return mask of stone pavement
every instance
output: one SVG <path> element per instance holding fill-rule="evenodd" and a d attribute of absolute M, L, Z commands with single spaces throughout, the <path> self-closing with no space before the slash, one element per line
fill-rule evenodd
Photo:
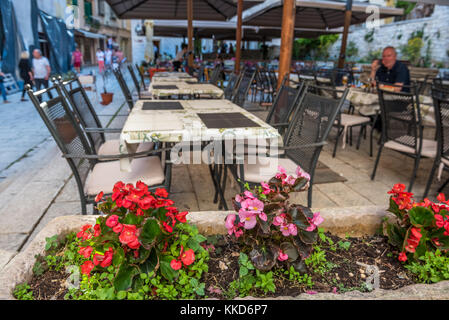
<path fill-rule="evenodd" d="M 43 227 L 55 217 L 82 213 L 77 187 L 67 163 L 62 157 L 52 138 L 45 138 L 24 157 L 8 169 L 10 173 L 0 184 L 0 199 L 3 205 L 0 211 L 0 269 L 18 252 L 23 250 Z M 374 157 L 370 159 L 368 151 L 369 144 L 367 140 L 363 140 L 360 150 L 348 144 L 345 149 L 339 147 L 336 158 L 331 158 L 336 132 L 334 128 L 318 160 L 346 178 L 346 182 L 329 183 L 315 185 L 313 190 L 313 209 L 378 205 L 388 206 L 388 192 L 395 183 L 401 182 L 408 185 L 413 165 L 412 159 L 387 149 L 383 151 L 375 180 L 371 182 L 370 177 L 377 151 L 376 144 L 374 150 Z M 214 194 L 212 182 L 207 165 L 177 165 L 173 167 L 171 197 L 180 209 L 192 211 L 216 211 L 218 206 L 212 202 Z M 120 115 L 128 113 L 118 86 L 111 89 L 115 93 L 113 103 L 106 107 L 94 102 L 96 110 L 101 114 L 113 114 L 118 110 Z M 413 191 L 419 199 L 423 192 L 432 163 L 430 159 L 423 159 L 421 163 Z M 230 200 L 239 190 L 236 182 L 229 177 L 225 194 L 230 206 Z M 110 127 L 121 127 L 127 117 L 116 116 L 110 124 L 111 116 L 100 117 L 105 126 L 108 122 Z M 293 195 L 291 201 L 306 205 L 307 192 Z M 431 191 L 435 191 L 441 183 L 435 180 Z M 257 115 L 264 119 L 267 113 L 260 111 Z M 110 134 L 109 138 L 116 138 L 119 134 Z M 117 82 L 109 80 L 110 86 Z M 447 173 L 443 173 L 443 179 L 447 178 Z M 355 138 L 358 132 L 354 132 Z M 44 129 L 41 134 L 45 135 Z"/>

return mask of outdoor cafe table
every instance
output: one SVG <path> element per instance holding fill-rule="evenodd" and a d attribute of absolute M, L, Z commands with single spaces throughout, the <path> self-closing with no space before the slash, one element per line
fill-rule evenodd
<path fill-rule="evenodd" d="M 151 83 L 148 90 L 149 90 L 150 94 L 153 99 L 159 99 L 164 97 L 179 96 L 177 97 L 186 95 L 192 97 L 196 97 L 216 99 L 220 99 L 224 98 L 224 94 L 223 90 L 212 84 L 201 83 L 197 83 L 188 81 L 183 82 L 177 81 L 178 82 Z"/>
<path fill-rule="evenodd" d="M 157 72 L 153 75 L 152 80 L 152 82 L 165 82 L 182 81 L 186 81 L 197 82 L 197 78 L 193 77 L 187 73 L 183 72 Z"/>
<path fill-rule="evenodd" d="M 217 100 L 202 99 L 204 100 L 157 100 L 151 101 L 139 100 L 131 111 L 120 134 L 120 153 L 125 154 L 134 153 L 140 143 L 149 141 L 170 143 L 189 142 L 195 141 L 200 142 L 232 140 L 253 140 L 264 139 L 268 144 L 282 145 L 282 138 L 277 129 L 272 127 L 261 119 L 228 100 L 223 99 Z M 130 172 L 132 159 L 124 158 L 120 160 L 120 171 Z M 226 209 L 226 203 L 221 192 L 222 203 Z M 206 121 L 209 116 L 212 120 Z M 215 185 L 216 189 L 221 186 Z M 223 121 L 219 121 L 222 116 Z"/>

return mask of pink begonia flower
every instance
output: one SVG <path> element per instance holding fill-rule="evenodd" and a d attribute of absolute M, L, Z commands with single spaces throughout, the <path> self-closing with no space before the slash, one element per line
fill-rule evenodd
<path fill-rule="evenodd" d="M 312 219 L 308 218 L 310 225 L 310 226 L 306 228 L 306 231 L 312 231 L 316 229 L 324 220 L 320 215 L 319 211 L 318 213 L 317 211 L 315 214 L 314 212 Z"/>
<path fill-rule="evenodd" d="M 286 175 L 286 171 L 283 167 L 279 165 L 278 168 L 278 172 L 275 177 L 275 178 L 283 180 L 284 178 L 285 180 Z"/>
<path fill-rule="evenodd" d="M 278 226 L 279 226 L 285 223 L 285 214 L 281 214 L 277 216 L 273 219 L 273 225 Z"/>
<path fill-rule="evenodd" d="M 256 197 L 249 191 L 244 191 L 244 194 L 247 198 L 252 199 L 256 199 Z"/>
<path fill-rule="evenodd" d="M 277 259 L 280 261 L 284 261 L 288 259 L 288 255 L 281 250 L 279 250 L 279 254 Z"/>
<path fill-rule="evenodd" d="M 239 215 L 240 221 L 241 221 L 245 224 L 242 226 L 246 229 L 250 229 L 254 228 L 257 223 L 256 216 L 254 213 L 246 211 L 242 209 L 239 211 Z"/>
<path fill-rule="evenodd" d="M 261 182 L 261 185 L 263 189 L 262 193 L 266 195 L 267 194 L 268 194 L 272 191 L 267 183 L 263 182 Z"/>
<path fill-rule="evenodd" d="M 266 221 L 267 221 L 267 216 L 264 212 L 260 212 L 258 215 L 261 220 Z"/>
<path fill-rule="evenodd" d="M 226 218 L 225 226 L 228 230 L 228 234 L 231 235 L 233 232 L 235 228 L 234 223 L 236 219 L 236 215 L 234 214 L 229 214 Z"/>
<path fill-rule="evenodd" d="M 310 181 L 310 176 L 307 172 L 303 171 L 301 167 L 299 165 L 296 170 L 296 173 L 297 177 L 303 177 Z"/>
<path fill-rule="evenodd" d="M 244 199 L 239 195 L 241 194 L 237 194 L 235 197 L 235 201 L 239 203 L 241 203 Z"/>
<path fill-rule="evenodd" d="M 288 235 L 289 237 L 290 233 L 288 226 L 285 224 L 284 224 L 280 226 L 280 230 L 283 235 L 287 237 Z"/>
<path fill-rule="evenodd" d="M 288 176 L 284 181 L 284 184 L 294 185 L 296 181 L 296 178 L 292 176 Z"/>
<path fill-rule="evenodd" d="M 258 213 L 263 211 L 264 207 L 264 203 L 261 201 L 257 199 L 247 199 L 241 203 L 243 209 L 253 213 Z"/>
<path fill-rule="evenodd" d="M 310 290 L 305 292 L 308 294 L 309 294 L 313 295 L 319 293 L 316 291 Z"/>
<path fill-rule="evenodd" d="M 291 223 L 292 224 L 290 224 L 287 226 L 289 231 L 290 235 L 296 236 L 297 234 L 297 227 L 296 225 Z"/>

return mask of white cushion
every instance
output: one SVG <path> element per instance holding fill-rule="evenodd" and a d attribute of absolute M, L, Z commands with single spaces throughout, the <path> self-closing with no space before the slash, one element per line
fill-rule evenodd
<path fill-rule="evenodd" d="M 101 162 L 96 164 L 87 179 L 85 192 L 90 196 L 94 196 L 102 191 L 106 194 L 112 193 L 113 186 L 116 182 L 121 181 L 125 183 L 130 183 L 134 184 L 139 180 L 150 186 L 158 185 L 164 182 L 165 177 L 160 158 L 156 156 L 149 157 L 134 159 L 131 163 L 131 172 L 124 172 L 120 170 L 120 161 Z"/>
<path fill-rule="evenodd" d="M 355 126 L 367 123 L 368 123 L 372 120 L 368 117 L 365 117 L 361 116 L 346 114 L 341 114 L 341 125 L 344 127 L 348 127 Z"/>
<path fill-rule="evenodd" d="M 244 169 L 244 180 L 250 182 L 259 183 L 263 181 L 267 181 L 277 174 L 279 165 L 286 169 L 286 175 L 295 175 L 296 170 L 298 166 L 297 164 L 288 158 L 261 157 L 256 157 L 256 164 L 248 164 L 248 160 L 245 160 Z M 240 178 L 240 170 L 237 170 L 238 176 Z"/>
<path fill-rule="evenodd" d="M 118 139 L 112 139 L 110 140 L 106 140 L 100 147 L 98 151 L 98 155 L 116 155 L 120 154 L 120 140 Z M 146 142 L 139 144 L 139 145 L 136 152 L 140 152 L 149 151 L 153 149 L 154 147 L 154 143 L 152 142 Z"/>
<path fill-rule="evenodd" d="M 422 145 L 421 155 L 427 157 L 431 158 L 435 158 L 437 153 L 437 141 L 425 139 L 423 139 L 423 147 Z M 390 140 L 384 144 L 385 147 L 391 149 L 401 152 L 412 154 L 416 154 L 414 148 L 412 148 L 403 144 L 397 142 L 393 140 Z M 400 140 L 400 136 L 399 138 L 396 140 Z"/>

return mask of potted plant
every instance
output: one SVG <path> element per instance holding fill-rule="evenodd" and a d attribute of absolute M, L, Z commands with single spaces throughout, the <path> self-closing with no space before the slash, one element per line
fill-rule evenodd
<path fill-rule="evenodd" d="M 102 99 L 101 104 L 106 106 L 107 105 L 111 103 L 113 99 L 113 93 L 111 92 L 107 92 L 106 85 L 106 78 L 103 72 L 102 76 L 103 80 L 103 93 L 101 93 L 101 95 Z"/>

